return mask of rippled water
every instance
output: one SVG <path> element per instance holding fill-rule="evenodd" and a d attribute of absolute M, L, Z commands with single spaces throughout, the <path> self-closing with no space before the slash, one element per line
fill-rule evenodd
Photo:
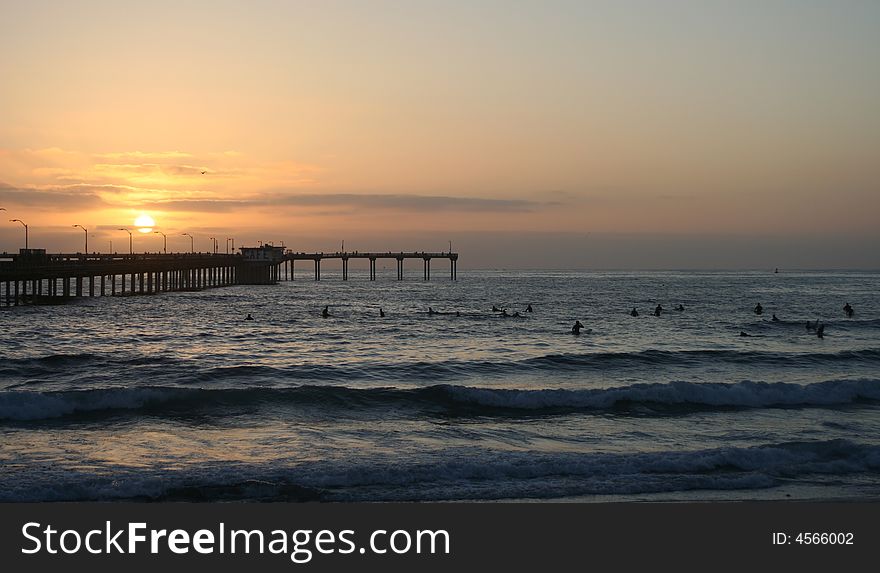
<path fill-rule="evenodd" d="M 0 500 L 133 499 L 435 500 L 442 499 L 584 499 L 818 497 L 878 497 L 880 481 L 880 273 L 597 273 L 460 272 L 458 281 L 395 281 L 380 270 L 378 282 L 353 271 L 348 283 L 325 271 L 322 281 L 300 280 L 262 287 L 232 287 L 199 292 L 82 300 L 65 306 L 13 308 L 0 310 Z M 807 320 L 826 324 L 824 340 L 804 328 Z M 569 330 L 577 319 L 593 332 L 574 337 Z M 523 315 L 507 318 L 491 311 L 493 304 Z M 840 308 L 848 301 L 857 312 L 848 320 Z M 650 314 L 658 302 L 667 310 L 660 318 Z M 758 301 L 765 307 L 762 317 L 751 312 Z M 320 318 L 323 305 L 330 305 L 330 318 Z"/>

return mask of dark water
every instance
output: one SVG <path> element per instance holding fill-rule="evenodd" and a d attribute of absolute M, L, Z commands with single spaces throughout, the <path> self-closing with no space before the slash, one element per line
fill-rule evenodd
<path fill-rule="evenodd" d="M 877 498 L 880 486 L 880 273 L 571 273 L 461 272 L 459 281 L 394 281 L 381 272 L 375 284 L 355 272 L 346 284 L 328 272 L 320 284 L 305 279 L 272 287 L 234 287 L 201 292 L 87 300 L 64 306 L 4 309 L 0 314 L 0 500 L 159 499 L 346 500 L 760 498 Z M 490 311 L 492 304 L 522 312 L 530 302 L 536 312 L 508 319 Z M 824 340 L 805 329 L 807 319 L 826 323 Z M 593 332 L 576 337 L 568 333 L 575 318 Z M 840 308 L 849 301 L 856 315 L 848 320 Z M 657 302 L 667 310 L 660 318 L 650 315 Z M 765 307 L 763 317 L 751 312 L 757 301 Z M 330 304 L 331 318 L 320 318 L 323 305 Z M 643 314 L 636 319 L 627 314 L 634 305 Z M 428 315 L 427 306 L 451 314 Z"/>

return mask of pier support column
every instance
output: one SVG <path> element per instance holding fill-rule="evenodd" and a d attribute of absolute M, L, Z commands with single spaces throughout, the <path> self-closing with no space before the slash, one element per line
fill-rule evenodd
<path fill-rule="evenodd" d="M 101 274 L 100 285 L 100 294 L 102 297 L 106 296 L 106 290 L 105 292 L 106 282 L 106 275 Z"/>
<path fill-rule="evenodd" d="M 152 294 L 153 290 L 153 272 L 148 272 L 147 275 L 147 292 Z"/>
<path fill-rule="evenodd" d="M 77 276 L 75 279 L 75 296 L 80 298 L 83 294 L 83 277 Z"/>
<path fill-rule="evenodd" d="M 314 273 L 315 275 L 315 279 L 313 280 L 317 281 L 320 280 L 320 262 L 319 258 L 314 260 L 315 269 Z"/>
<path fill-rule="evenodd" d="M 95 276 L 90 276 L 89 279 L 89 295 L 90 297 L 94 297 L 95 287 Z"/>
<path fill-rule="evenodd" d="M 370 263 L 370 280 L 375 282 L 376 278 L 376 258 L 371 258 L 369 259 Z"/>
<path fill-rule="evenodd" d="M 15 281 L 14 282 L 14 304 L 16 307 L 19 303 L 19 281 L 17 280 Z"/>

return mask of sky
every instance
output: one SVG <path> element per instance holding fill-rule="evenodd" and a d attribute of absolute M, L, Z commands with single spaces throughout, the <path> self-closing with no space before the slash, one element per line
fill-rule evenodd
<path fill-rule="evenodd" d="M 237 247 L 267 241 L 303 250 L 384 250 L 459 250 L 462 268 L 880 268 L 880 2 L 868 1 L 466 1 L 146 1 L 0 2 L 0 208 L 0 253 L 25 246 L 19 218 L 28 224 L 29 246 L 67 252 L 84 250 L 82 225 L 89 230 L 89 250 L 124 252 L 136 218 L 147 214 L 167 237 L 168 251 L 188 251 L 190 232 L 199 251 L 212 248 L 208 237 L 235 238 Z M 162 250 L 160 234 L 136 233 L 134 251 Z"/>

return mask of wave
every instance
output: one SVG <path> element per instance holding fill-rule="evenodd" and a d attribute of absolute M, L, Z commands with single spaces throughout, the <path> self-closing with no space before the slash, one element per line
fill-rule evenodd
<path fill-rule="evenodd" d="M 866 349 L 819 353 L 794 353 L 716 349 L 670 351 L 662 350 L 647 350 L 635 352 L 550 354 L 545 356 L 526 359 L 523 364 L 530 365 L 551 364 L 558 367 L 602 367 L 607 364 L 618 366 L 698 365 L 717 362 L 758 365 L 800 364 L 805 365 L 832 364 L 838 362 L 868 362 L 880 360 L 880 349 Z"/>
<path fill-rule="evenodd" d="M 745 381 L 734 383 L 696 383 L 683 381 L 596 389 L 543 389 L 527 390 L 469 387 L 444 384 L 411 389 L 305 385 L 291 388 L 260 387 L 221 389 L 170 387 L 114 388 L 90 390 L 43 392 L 22 390 L 0 391 L 0 420 L 17 421 L 33 421 L 79 415 L 97 415 L 140 410 L 167 416 L 194 413 L 207 414 L 214 410 L 224 413 L 231 409 L 267 405 L 306 409 L 327 408 L 375 411 L 380 414 L 392 409 L 407 408 L 428 411 L 450 411 L 476 415 L 514 415 L 518 412 L 537 413 L 629 411 L 664 414 L 723 408 L 833 407 L 863 402 L 880 401 L 880 379 L 857 379 L 827 381 L 809 384 L 771 383 Z"/>
<path fill-rule="evenodd" d="M 191 360 L 164 355 L 88 354 L 60 354 L 34 358 L 6 359 L 0 365 L 0 378 L 38 381 L 43 378 L 74 377 L 83 374 L 93 377 L 99 372 L 113 379 L 125 378 L 148 369 L 164 382 L 186 384 L 209 381 L 214 382 L 233 379 L 302 381 L 395 380 L 448 380 L 478 376 L 495 377 L 513 374 L 559 372 L 605 371 L 623 368 L 666 367 L 700 367 L 722 363 L 758 366 L 776 366 L 797 367 L 844 364 L 880 366 L 880 349 L 797 353 L 716 349 L 675 351 L 669 350 L 647 350 L 635 352 L 597 352 L 552 354 L 510 361 L 480 360 L 451 360 L 439 362 L 420 361 L 390 364 L 366 361 L 337 364 L 295 364 L 281 365 L 247 364 L 230 366 L 218 363 L 211 366 L 199 365 Z"/>
<path fill-rule="evenodd" d="M 876 475 L 880 468 L 880 446 L 840 440 L 776 443 L 746 447 L 725 447 L 699 450 L 651 451 L 619 453 L 573 452 L 501 451 L 475 447 L 449 448 L 423 455 L 389 457 L 361 454 L 342 460 L 201 463 L 168 471 L 160 467 L 115 468 L 109 473 L 96 474 L 83 470 L 61 470 L 21 475 L 0 491 L 0 501 L 50 501 L 134 499 L 188 501 L 250 500 L 273 501 L 398 501 L 525 498 L 548 499 L 579 495 L 626 495 L 697 490 L 757 490 L 795 483 L 826 483 L 830 486 L 844 484 L 849 476 Z"/>

